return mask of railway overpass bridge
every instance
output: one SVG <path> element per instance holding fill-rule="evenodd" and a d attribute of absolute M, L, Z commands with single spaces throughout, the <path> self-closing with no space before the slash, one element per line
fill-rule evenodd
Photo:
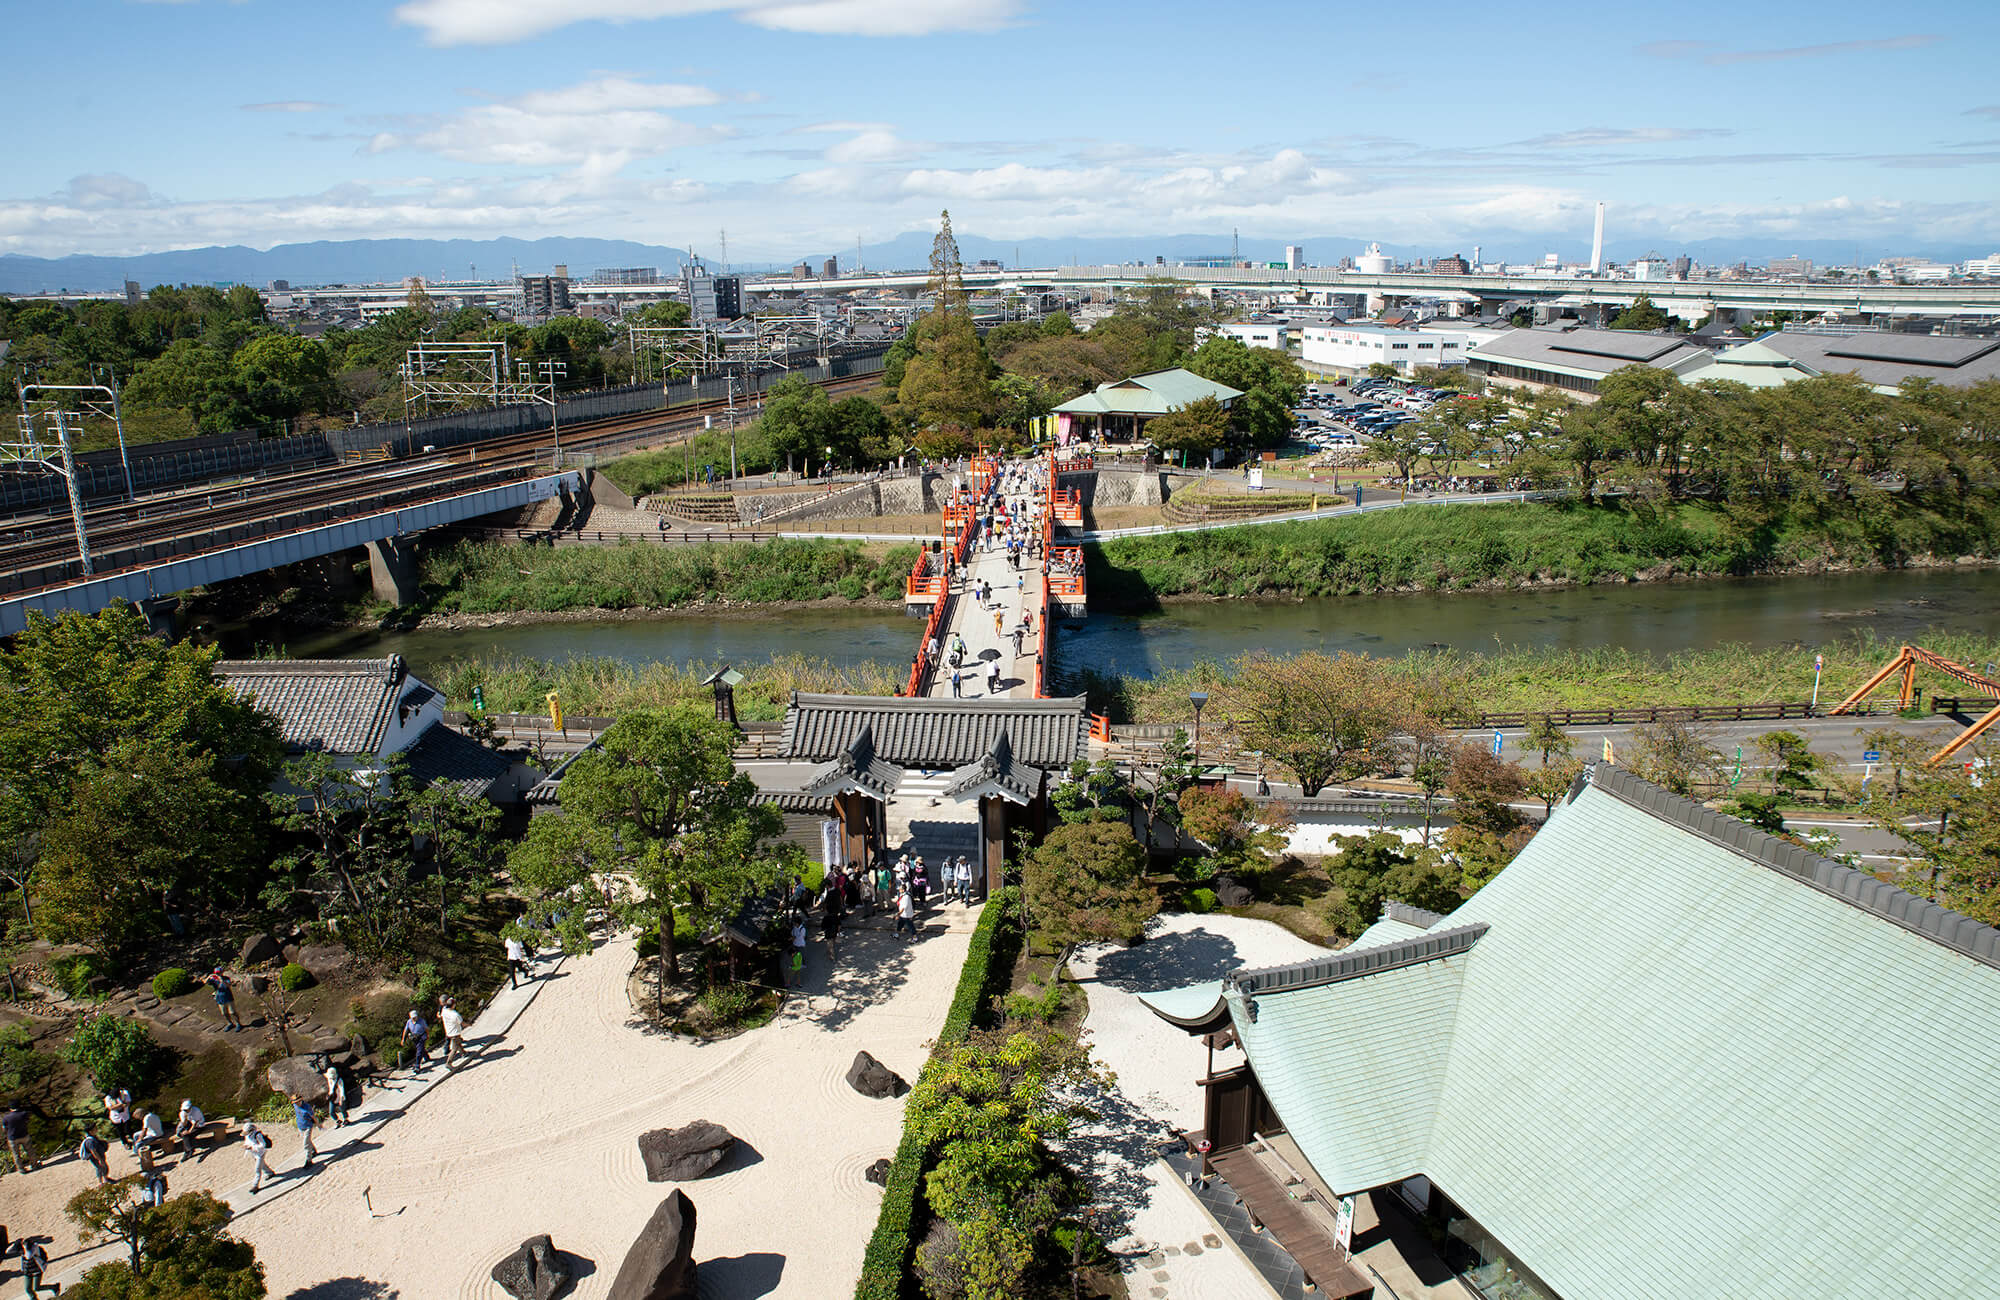
<path fill-rule="evenodd" d="M 75 560 L 0 574 L 0 636 L 20 633 L 35 610 L 53 617 L 66 609 L 91 614 L 121 599 L 153 612 L 163 599 L 181 591 L 366 546 L 378 593 L 402 603 L 415 597 L 415 558 L 408 541 L 421 531 L 584 491 L 583 472 L 511 467 L 456 473 L 302 508 L 292 514 L 211 527 L 185 521 L 151 541 L 138 541 L 112 556 L 113 568 L 87 574 Z"/>

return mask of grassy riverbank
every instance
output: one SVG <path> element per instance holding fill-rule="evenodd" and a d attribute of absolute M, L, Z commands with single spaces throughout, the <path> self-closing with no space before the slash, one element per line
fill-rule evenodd
<path fill-rule="evenodd" d="M 790 539 L 761 543 L 667 546 L 635 541 L 601 548 L 462 542 L 425 556 L 422 581 L 431 611 L 443 613 L 553 612 L 577 609 L 665 609 L 701 602 L 767 604 L 840 598 L 853 601 L 897 599 L 917 554 L 916 544 L 878 548 L 818 539 Z"/>
<path fill-rule="evenodd" d="M 1579 650 L 1517 648 L 1491 654 L 1423 650 L 1384 662 L 1390 671 L 1413 682 L 1448 682 L 1477 711 L 1503 712 L 1655 705 L 1687 705 L 1806 701 L 1812 697 L 1814 651 L 1825 654 L 1826 665 L 1819 698 L 1825 706 L 1838 701 L 1894 656 L 1899 644 L 1863 632 L 1816 647 L 1760 649 L 1731 645 L 1665 656 L 1608 647 Z M 1188 691 L 1203 688 L 1215 698 L 1209 716 L 1228 718 L 1230 693 L 1242 660 L 1201 662 L 1147 679 L 1080 673 L 1077 686 L 1091 696 L 1091 708 L 1118 721 L 1164 722 L 1189 721 Z M 1979 636 L 1932 630 L 1918 635 L 1915 642 L 1979 671 L 1988 662 L 2000 662 L 2000 635 Z M 1932 676 L 1923 682 L 1926 693 L 1958 694 L 1957 685 Z M 1891 686 L 1877 696 L 1893 699 Z"/>
<path fill-rule="evenodd" d="M 575 716 L 612 716 L 636 710 L 661 708 L 686 700 L 708 705 L 714 696 L 702 682 L 718 664 L 631 663 L 605 656 L 552 660 L 503 655 L 490 658 L 456 658 L 425 674 L 446 695 L 451 709 L 470 708 L 474 686 L 480 687 L 489 711 L 546 714 L 548 693 L 559 691 L 566 711 Z M 908 667 L 879 662 L 840 666 L 821 659 L 790 653 L 762 663 L 735 662 L 731 665 L 747 679 L 734 689 L 740 719 L 747 721 L 779 719 L 792 691 L 890 696 L 902 683 Z"/>
<path fill-rule="evenodd" d="M 1697 504 L 1657 510 L 1623 505 L 1539 504 L 1423 506 L 1298 522 L 1110 540 L 1087 549 L 1093 607 L 1143 610 L 1175 596 L 1316 596 L 1398 590 L 1441 590 L 1694 576 L 1736 576 L 1841 567 L 1892 566 L 1929 559 L 2000 553 L 2000 521 L 1972 511 L 1954 518 L 1888 498 L 1865 514 L 1782 518 L 1769 526 L 1745 530 L 1715 508 Z"/>

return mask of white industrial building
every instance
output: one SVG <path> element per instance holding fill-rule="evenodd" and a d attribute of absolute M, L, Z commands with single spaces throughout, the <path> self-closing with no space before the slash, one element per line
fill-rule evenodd
<path fill-rule="evenodd" d="M 1419 367 L 1463 365 L 1468 344 L 1468 331 L 1437 326 L 1403 327 L 1355 323 L 1324 326 L 1306 326 L 1302 332 L 1301 360 L 1312 367 L 1361 374 L 1374 364 L 1389 364 L 1406 374 Z"/>
<path fill-rule="evenodd" d="M 1259 319 L 1250 321 L 1222 323 L 1212 327 L 1213 334 L 1233 338 L 1252 348 L 1262 348 L 1283 351 L 1287 348 L 1287 324 L 1280 320 Z"/>

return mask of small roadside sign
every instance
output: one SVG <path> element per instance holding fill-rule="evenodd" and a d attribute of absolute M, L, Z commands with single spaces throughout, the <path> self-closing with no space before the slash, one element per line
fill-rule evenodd
<path fill-rule="evenodd" d="M 1863 751 L 1861 756 L 1863 763 L 1877 763 L 1882 761 L 1882 755 L 1880 751 L 1873 750 Z"/>
<path fill-rule="evenodd" d="M 1493 732 L 1492 743 L 1492 753 L 1497 756 L 1501 754 L 1503 746 L 1503 733 L 1497 729 Z"/>

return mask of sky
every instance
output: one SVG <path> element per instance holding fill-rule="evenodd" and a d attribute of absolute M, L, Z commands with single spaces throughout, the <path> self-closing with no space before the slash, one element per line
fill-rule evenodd
<path fill-rule="evenodd" d="M 1890 6 L 1838 0 L 1729 6 L 1429 3 L 1397 25 L 1393 5 L 1012 0 L 72 0 L 8 6 L 8 38 L 18 79 L 0 188 L 0 251 L 44 256 L 373 237 L 597 236 L 718 252 L 725 229 L 731 259 L 779 261 L 932 228 L 945 207 L 958 230 L 997 239 L 1215 232 L 1281 240 L 1335 234 L 1452 251 L 1544 241 L 1551 248 L 1586 244 L 1594 202 L 1606 201 L 1613 236 L 1674 244 L 1724 237 L 1851 241 L 1870 258 L 1909 243 L 1999 244 L 2000 84 L 1990 73 L 1993 0 Z"/>

